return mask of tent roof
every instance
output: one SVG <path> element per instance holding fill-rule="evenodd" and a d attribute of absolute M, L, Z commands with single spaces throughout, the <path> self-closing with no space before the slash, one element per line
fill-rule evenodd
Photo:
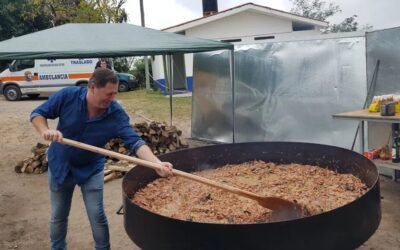
<path fill-rule="evenodd" d="M 151 55 L 158 55 L 180 53 L 189 53 L 209 51 L 225 49 L 233 49 L 233 45 L 221 42 L 191 37 L 160 31 L 129 24 L 119 24 L 67 24 L 41 31 L 10 39 L 0 42 L 0 60 L 15 59 L 24 59 L 33 58 L 37 59 L 56 58 L 74 58 L 97 57 L 136 56 Z"/>

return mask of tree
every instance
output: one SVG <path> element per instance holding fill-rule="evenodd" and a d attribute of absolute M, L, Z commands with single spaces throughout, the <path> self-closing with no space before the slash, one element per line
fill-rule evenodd
<path fill-rule="evenodd" d="M 36 31 L 45 29 L 51 27 L 50 17 L 46 14 L 41 6 L 35 5 L 32 1 L 26 0 L 0 0 L 0 41 L 19 36 Z M 0 61 L 0 71 L 3 71 L 6 67 L 11 61 Z"/>
<path fill-rule="evenodd" d="M 129 69 L 128 62 L 128 61 L 126 57 L 117 57 L 119 58 L 114 58 L 113 61 L 114 69 L 119 72 L 128 72 L 130 68 Z"/>
<path fill-rule="evenodd" d="M 319 0 L 291 0 L 293 6 L 291 12 L 302 16 L 314 19 L 321 21 L 327 21 L 328 18 L 342 11 L 339 5 L 334 4 Z M 357 20 L 356 22 L 357 14 L 352 16 L 344 19 L 341 23 L 337 24 L 329 24 L 327 28 L 321 31 L 325 33 L 347 32 L 356 31 L 359 29 Z M 373 28 L 369 25 L 366 25 L 362 28 L 366 30 Z"/>
<path fill-rule="evenodd" d="M 132 74 L 138 79 L 141 85 L 145 82 L 145 65 L 144 58 L 136 58 L 134 65 L 134 69 L 132 70 Z M 151 64 L 149 64 L 149 69 L 150 75 L 152 75 L 152 71 Z"/>
<path fill-rule="evenodd" d="M 96 9 L 94 5 L 86 1 L 81 1 L 78 6 L 75 14 L 71 20 L 71 22 L 76 23 L 103 23 L 104 19 L 101 15 L 100 10 Z"/>
<path fill-rule="evenodd" d="M 128 0 L 87 0 L 88 3 L 95 6 L 96 9 L 98 9 L 105 23 L 118 23 L 127 22 L 127 18 L 128 16 L 123 6 L 126 2 Z"/>
<path fill-rule="evenodd" d="M 351 17 L 345 18 L 345 20 L 338 24 L 334 24 L 329 26 L 329 32 L 335 33 L 340 32 L 348 32 L 357 31 L 358 27 L 358 23 L 354 20 L 357 16 L 358 15 L 354 15 Z"/>
<path fill-rule="evenodd" d="M 41 30 L 50 27 L 51 23 L 50 24 L 49 16 L 45 14 L 43 8 L 40 6 L 35 5 L 32 1 L 26 0 L 0 0 L 0 41 L 35 31 Z"/>
<path fill-rule="evenodd" d="M 314 19 L 321 21 L 326 21 L 327 18 L 339 12 L 341 12 L 341 10 L 339 6 L 332 3 L 327 4 L 326 2 L 318 0 L 292 0 L 290 1 L 294 4 L 291 10 L 292 13 L 298 14 L 302 16 Z"/>
<path fill-rule="evenodd" d="M 38 31 L 67 23 L 108 23 L 113 22 L 115 23 L 126 22 L 127 18 L 127 14 L 123 6 L 127 0 L 0 0 L 0 41 Z M 10 61 L 0 61 L 0 70 L 1 72 Z"/>
<path fill-rule="evenodd" d="M 37 6 L 41 6 L 50 17 L 52 26 L 56 26 L 61 25 L 67 23 L 100 23 L 104 22 L 104 20 L 98 7 L 97 9 L 95 4 L 85 0 L 34 0 L 33 3 Z"/>
<path fill-rule="evenodd" d="M 123 6 L 127 0 L 0 0 L 0 40 L 2 40 L 32 32 L 68 23 L 119 23 L 127 21 L 127 14 Z"/>

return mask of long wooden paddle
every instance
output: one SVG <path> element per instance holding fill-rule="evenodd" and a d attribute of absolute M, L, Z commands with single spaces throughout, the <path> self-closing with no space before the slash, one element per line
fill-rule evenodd
<path fill-rule="evenodd" d="M 179 176 L 195 181 L 214 187 L 219 188 L 232 193 L 257 201 L 259 205 L 260 205 L 273 211 L 280 215 L 274 217 L 278 220 L 283 220 L 299 218 L 304 216 L 306 212 L 303 207 L 296 203 L 277 197 L 266 197 L 244 190 L 224 184 L 202 177 L 185 172 L 176 169 L 172 169 L 173 174 Z M 114 158 L 121 160 L 125 160 L 139 165 L 151 168 L 155 170 L 162 170 L 163 165 L 156 163 L 129 156 L 112 151 L 90 145 L 65 138 L 63 138 L 61 144 L 63 144 L 75 147 L 93 152 Z"/>

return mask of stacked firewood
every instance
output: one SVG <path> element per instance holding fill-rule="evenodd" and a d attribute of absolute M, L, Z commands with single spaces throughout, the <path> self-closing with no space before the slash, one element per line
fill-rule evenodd
<path fill-rule="evenodd" d="M 125 169 L 124 167 L 128 165 L 128 164 L 124 162 L 117 159 L 113 159 L 108 157 L 106 157 L 107 159 L 104 170 L 104 182 L 106 182 L 122 177 L 124 172 L 127 172 L 128 170 L 124 171 Z M 118 138 L 117 138 L 110 140 L 104 147 L 105 149 L 126 155 L 130 155 L 130 152 L 125 146 L 122 140 Z M 119 167 L 114 167 L 114 166 L 118 166 Z"/>
<path fill-rule="evenodd" d="M 125 161 L 115 161 L 110 159 L 108 160 L 107 160 L 104 171 L 104 182 L 107 182 L 121 177 L 136 165 L 129 163 Z"/>
<path fill-rule="evenodd" d="M 122 140 L 123 139 L 116 138 L 115 139 L 111 139 L 104 147 L 105 149 L 119 153 L 127 155 L 131 154 L 130 153 L 130 152 L 125 146 Z"/>
<path fill-rule="evenodd" d="M 175 126 L 169 126 L 163 123 L 156 122 L 152 121 L 151 123 L 139 123 L 132 125 L 138 135 L 142 137 L 142 138 L 151 149 L 156 156 L 164 153 L 168 153 L 179 149 L 188 147 L 188 144 L 180 138 L 182 131 L 177 129 Z M 124 161 L 119 161 L 116 159 L 112 159 L 108 158 L 105 166 L 104 173 L 105 177 L 104 178 L 105 182 L 122 177 L 124 173 L 129 171 L 135 165 Z M 105 145 L 105 149 L 128 155 L 130 154 L 129 150 L 126 148 L 122 140 L 117 138 L 118 139 L 113 139 Z"/>
<path fill-rule="evenodd" d="M 143 138 L 155 155 L 158 155 L 171 152 L 179 149 L 188 147 L 188 145 L 185 141 L 181 139 L 182 131 L 177 129 L 175 126 L 169 126 L 164 123 L 161 123 L 152 121 L 151 123 L 138 123 L 131 126 L 136 130 L 137 134 Z M 31 157 L 27 158 L 20 162 L 15 167 L 15 172 L 20 173 L 32 173 L 39 174 L 47 171 L 48 165 L 46 151 L 49 146 L 38 142 L 37 145 L 31 149 L 32 155 Z M 105 182 L 123 176 L 123 174 L 131 169 L 134 165 L 120 160 L 107 158 L 107 161 L 105 167 Z M 103 148 L 116 152 L 127 155 L 131 153 L 125 146 L 122 140 L 117 138 L 109 141 Z"/>
<path fill-rule="evenodd" d="M 154 122 L 149 123 L 151 124 L 143 123 L 138 123 L 131 126 L 136 130 L 136 132 L 146 143 L 152 150 L 155 155 L 158 155 L 166 153 L 172 152 L 178 149 L 187 148 L 188 146 L 187 142 L 180 138 L 182 131 L 177 129 L 175 126 L 168 126 L 162 123 Z M 130 154 L 129 150 L 126 148 L 122 140 L 117 138 L 111 140 L 105 145 L 105 149 L 109 150 L 123 154 L 128 155 Z"/>
<path fill-rule="evenodd" d="M 40 174 L 46 172 L 48 168 L 48 163 L 47 158 L 46 151 L 49 146 L 45 144 L 40 143 L 36 143 L 38 144 L 31 149 L 32 155 L 31 157 L 27 158 L 22 161 L 18 162 L 14 169 L 16 173 Z"/>
<path fill-rule="evenodd" d="M 134 124 L 133 127 L 136 131 L 138 135 L 142 137 L 146 142 L 147 144 L 152 150 L 155 155 L 158 155 L 171 152 L 179 149 L 188 147 L 187 142 L 181 139 L 182 131 L 178 129 L 174 126 L 169 126 L 164 123 L 154 122 L 154 121 L 149 124 L 147 122 Z"/>

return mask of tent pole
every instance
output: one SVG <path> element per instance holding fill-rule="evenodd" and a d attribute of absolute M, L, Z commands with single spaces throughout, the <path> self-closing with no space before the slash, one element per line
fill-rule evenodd
<path fill-rule="evenodd" d="M 172 55 L 170 54 L 168 55 L 169 71 L 169 78 L 170 102 L 170 126 L 172 126 L 172 102 L 174 89 L 173 82 L 173 62 Z"/>
<path fill-rule="evenodd" d="M 166 55 L 161 56 L 163 57 L 163 64 L 164 78 L 164 82 L 165 92 L 163 93 L 167 94 L 167 87 L 169 92 L 169 87 L 168 70 L 167 59 Z"/>
<path fill-rule="evenodd" d="M 231 86 L 232 92 L 232 143 L 235 143 L 235 102 L 235 80 L 234 82 L 235 77 L 234 52 L 234 48 L 230 50 L 230 59 L 229 57 L 230 69 Z"/>
<path fill-rule="evenodd" d="M 169 89 L 169 84 L 168 73 L 167 62 L 166 55 L 162 55 L 163 63 L 163 67 L 164 79 L 165 85 L 164 83 L 165 91 L 164 93 L 167 93 L 167 86 Z"/>
<path fill-rule="evenodd" d="M 147 54 L 145 57 L 144 55 L 145 71 L 145 79 L 146 89 L 148 90 L 150 89 L 149 72 L 149 62 Z M 145 27 L 145 18 L 144 9 L 143 0 L 140 0 L 140 6 L 141 22 L 141 26 L 144 27 Z"/>

